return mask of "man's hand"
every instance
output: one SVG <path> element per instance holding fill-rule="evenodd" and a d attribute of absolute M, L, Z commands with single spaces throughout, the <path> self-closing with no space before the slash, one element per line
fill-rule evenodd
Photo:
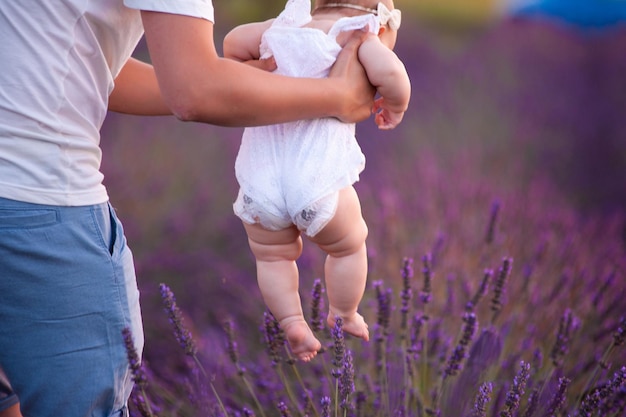
<path fill-rule="evenodd" d="M 346 44 L 344 46 L 330 72 L 329 79 L 335 80 L 339 83 L 338 87 L 344 96 L 344 104 L 342 110 L 338 116 L 341 121 L 348 122 L 358 122 L 366 119 L 370 117 L 374 102 L 375 89 L 368 80 L 366 73 L 358 58 L 358 50 L 363 41 L 369 36 L 376 36 L 373 34 L 362 30 L 358 30 L 353 32 Z"/>

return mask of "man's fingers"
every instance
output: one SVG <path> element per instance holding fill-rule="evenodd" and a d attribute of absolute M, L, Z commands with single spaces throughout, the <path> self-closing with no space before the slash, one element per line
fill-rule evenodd
<path fill-rule="evenodd" d="M 347 42 L 344 46 L 343 49 L 350 53 L 357 53 L 358 49 L 363 42 L 371 33 L 366 28 L 363 30 L 353 30 Z"/>
<path fill-rule="evenodd" d="M 362 66 L 358 58 L 358 52 L 362 43 L 367 37 L 369 32 L 356 30 L 351 33 L 330 72 L 329 77 L 340 81 L 348 99 L 345 103 L 344 111 L 340 114 L 339 118 L 346 122 L 356 122 L 364 120 L 371 116 L 371 110 L 374 100 L 375 89 L 370 83 L 365 70 Z"/>

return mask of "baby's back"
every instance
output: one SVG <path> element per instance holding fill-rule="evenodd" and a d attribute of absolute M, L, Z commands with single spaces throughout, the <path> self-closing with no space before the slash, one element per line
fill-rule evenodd
<path fill-rule="evenodd" d="M 280 27 L 269 28 L 264 35 L 264 39 L 276 62 L 277 68 L 276 72 L 283 75 L 298 77 L 322 78 L 327 76 L 341 49 L 335 39 L 319 29 L 307 27 Z"/>

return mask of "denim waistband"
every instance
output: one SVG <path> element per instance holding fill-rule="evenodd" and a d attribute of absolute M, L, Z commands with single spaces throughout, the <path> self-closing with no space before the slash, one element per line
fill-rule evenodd
<path fill-rule="evenodd" d="M 20 217 L 1 216 L 1 211 L 13 210 L 27 212 L 31 218 L 32 226 L 41 226 L 53 222 L 62 222 L 76 218 L 84 214 L 93 212 L 95 209 L 104 213 L 108 213 L 108 202 L 84 206 L 61 206 L 31 203 L 8 199 L 0 197 L 0 228 L 3 228 L 15 226 L 11 219 L 13 218 L 16 224 Z"/>

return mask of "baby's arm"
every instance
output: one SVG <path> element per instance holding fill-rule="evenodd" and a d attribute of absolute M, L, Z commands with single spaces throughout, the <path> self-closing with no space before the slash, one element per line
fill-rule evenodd
<path fill-rule="evenodd" d="M 376 100 L 373 111 L 376 115 L 375 121 L 379 128 L 384 130 L 393 129 L 400 123 L 407 108 L 410 99 L 411 87 L 409 78 L 404 65 L 394 52 L 382 43 L 378 37 L 370 36 L 360 47 L 358 53 L 359 59 L 365 69 L 370 81 L 376 88 L 381 97 Z"/>
<path fill-rule="evenodd" d="M 223 43 L 223 53 L 225 58 L 229 58 L 237 61 L 244 62 L 250 65 L 263 69 L 267 69 L 271 70 L 276 69 L 272 59 L 268 69 L 268 62 L 259 61 L 260 55 L 259 46 L 260 46 L 262 34 L 271 26 L 273 19 L 265 21 L 246 24 L 238 26 L 231 30 L 225 37 Z"/>

